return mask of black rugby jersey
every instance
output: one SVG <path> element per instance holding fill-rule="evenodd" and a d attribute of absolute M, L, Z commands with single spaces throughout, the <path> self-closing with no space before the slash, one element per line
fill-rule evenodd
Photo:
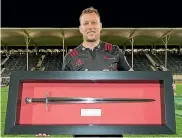
<path fill-rule="evenodd" d="M 128 71 L 132 68 L 131 67 L 128 63 L 124 54 L 117 45 L 113 45 L 109 43 L 101 41 L 99 45 L 97 46 L 92 50 L 81 45 L 80 45 L 67 54 L 66 55 L 63 62 L 62 70 L 65 71 Z"/>

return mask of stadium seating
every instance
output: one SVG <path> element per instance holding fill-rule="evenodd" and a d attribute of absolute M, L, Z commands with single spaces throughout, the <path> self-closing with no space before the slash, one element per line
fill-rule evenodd
<path fill-rule="evenodd" d="M 63 58 L 62 52 L 61 54 L 59 53 L 60 54 L 54 53 L 52 54 L 48 54 L 43 61 L 43 62 L 42 66 L 45 67 L 45 71 L 57 71 L 61 70 Z"/>
<path fill-rule="evenodd" d="M 147 58 L 144 52 L 134 52 L 133 63 L 133 69 L 136 71 L 152 71 L 151 64 L 149 60 Z M 125 55 L 130 65 L 132 65 L 132 56 L 131 52 L 126 52 Z"/>
<path fill-rule="evenodd" d="M 14 54 L 10 55 L 9 59 L 4 64 L 5 69 L 1 75 L 3 77 L 10 77 L 12 71 L 26 71 L 27 69 L 27 56 L 26 54 L 22 54 L 16 53 L 18 54 Z M 35 66 L 37 64 L 38 60 L 40 57 L 39 55 L 37 56 L 33 54 L 29 54 L 28 57 L 28 70 L 32 70 L 30 69 Z"/>
<path fill-rule="evenodd" d="M 63 59 L 63 55 L 62 51 L 58 51 L 52 50 L 52 52 L 49 48 L 49 50 L 44 50 L 44 52 L 39 52 L 36 56 L 35 52 L 32 52 L 28 53 L 28 70 L 31 71 L 38 71 L 36 70 L 45 71 L 57 71 L 61 70 Z M 26 71 L 27 69 L 27 57 L 26 53 L 17 52 L 10 54 L 7 59 L 7 56 L 3 54 L 1 56 L 3 61 L 7 60 L 2 64 L 4 65 L 1 64 L 2 71 L 1 72 L 1 77 L 4 77 L 0 80 L 2 85 L 8 84 L 9 81 L 8 81 L 12 71 Z M 135 50 L 133 56 L 133 67 L 135 71 L 155 71 L 152 62 L 151 64 L 151 59 L 157 63 L 164 65 L 165 65 L 165 53 L 166 52 L 162 51 L 151 53 L 147 52 L 144 50 Z M 177 54 L 173 52 L 168 52 L 167 59 L 167 68 L 173 72 L 174 73 L 182 73 L 182 54 Z M 132 65 L 132 57 L 131 48 L 130 50 L 126 50 L 125 53 L 127 59 L 130 65 Z M 147 55 L 150 55 L 150 60 L 149 58 Z"/>
<path fill-rule="evenodd" d="M 170 53 L 168 53 L 167 56 L 167 68 L 173 72 L 176 73 L 182 73 L 182 54 Z M 164 52 L 160 52 L 162 53 L 150 54 L 153 59 L 160 64 L 165 65 L 165 54 Z"/>

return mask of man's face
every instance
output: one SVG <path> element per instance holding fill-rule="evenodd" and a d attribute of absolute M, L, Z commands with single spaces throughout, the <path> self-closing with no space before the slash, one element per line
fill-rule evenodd
<path fill-rule="evenodd" d="M 83 37 L 84 40 L 88 42 L 94 42 L 100 38 L 100 32 L 102 27 L 99 16 L 95 13 L 89 13 L 87 14 L 83 14 L 80 20 L 80 32 L 82 33 Z"/>

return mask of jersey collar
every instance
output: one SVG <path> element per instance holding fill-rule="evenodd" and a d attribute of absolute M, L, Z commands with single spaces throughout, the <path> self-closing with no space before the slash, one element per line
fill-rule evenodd
<path fill-rule="evenodd" d="M 93 48 L 96 49 L 101 49 L 101 48 L 103 44 L 103 42 L 101 40 L 100 43 L 95 47 Z M 85 48 L 82 44 L 80 45 L 82 50 L 92 50 L 89 48 Z"/>

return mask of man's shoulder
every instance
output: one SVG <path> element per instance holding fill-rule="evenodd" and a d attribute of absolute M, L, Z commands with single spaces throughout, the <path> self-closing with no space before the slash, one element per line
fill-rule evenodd
<path fill-rule="evenodd" d="M 73 58 L 78 56 L 81 48 L 82 47 L 78 46 L 72 49 L 65 55 L 65 59 L 69 60 Z"/>

